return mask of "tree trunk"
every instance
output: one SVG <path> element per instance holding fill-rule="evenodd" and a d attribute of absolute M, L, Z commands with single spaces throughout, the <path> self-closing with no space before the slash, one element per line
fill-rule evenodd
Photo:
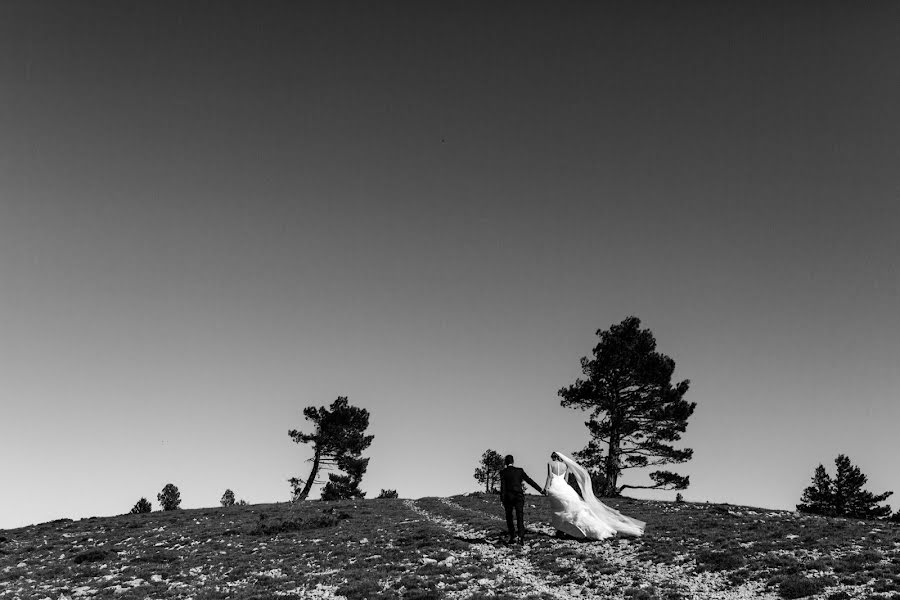
<path fill-rule="evenodd" d="M 316 446 L 314 453 L 313 463 L 311 472 L 305 484 L 303 489 L 297 497 L 296 499 L 302 501 L 307 498 L 311 490 L 311 488 L 317 475 L 319 468 L 321 456 L 321 452 L 318 446 Z"/>
<path fill-rule="evenodd" d="M 617 485 L 617 480 L 619 472 L 620 436 L 620 429 L 622 420 L 620 412 L 620 399 L 617 391 L 614 405 L 609 415 L 611 423 L 611 428 L 605 467 L 605 496 L 610 497 L 618 496 Z"/>
<path fill-rule="evenodd" d="M 614 497 L 618 495 L 617 490 L 617 479 L 619 472 L 618 466 L 619 444 L 618 435 L 612 434 L 610 438 L 606 460 L 605 469 L 605 484 L 604 495 L 608 497 Z"/>

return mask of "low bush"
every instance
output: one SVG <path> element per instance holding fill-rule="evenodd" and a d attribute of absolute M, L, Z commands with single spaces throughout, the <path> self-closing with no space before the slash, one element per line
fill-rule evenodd
<path fill-rule="evenodd" d="M 723 551 L 715 551 L 703 550 L 698 553 L 696 561 L 698 571 L 721 571 L 738 569 L 744 565 L 744 559 L 741 553 L 733 550 Z"/>
<path fill-rule="evenodd" d="M 788 576 L 781 581 L 778 592 L 781 597 L 789 600 L 813 595 L 819 593 L 824 587 L 822 582 L 805 577 L 799 576 Z"/>
<path fill-rule="evenodd" d="M 104 560 L 110 553 L 102 549 L 96 548 L 80 552 L 73 556 L 72 560 L 77 564 L 80 564 L 88 562 L 94 562 Z"/>

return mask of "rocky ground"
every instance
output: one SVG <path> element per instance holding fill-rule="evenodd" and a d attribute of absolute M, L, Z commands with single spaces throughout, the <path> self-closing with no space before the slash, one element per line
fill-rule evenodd
<path fill-rule="evenodd" d="M 749 598 L 900 598 L 900 527 L 879 522 L 832 519 L 727 505 L 659 502 L 622 499 L 609 503 L 649 524 L 644 538 L 586 542 L 558 539 L 546 522 L 548 509 L 545 497 L 530 496 L 526 510 L 530 533 L 525 547 L 506 546 L 502 510 L 495 496 L 470 495 L 412 500 L 370 500 L 331 503 L 312 501 L 293 507 L 283 504 L 185 510 L 74 521 L 65 520 L 0 532 L 0 599 L 151 598 L 213 599 L 390 598 L 419 599 L 542 598 L 724 599 Z"/>

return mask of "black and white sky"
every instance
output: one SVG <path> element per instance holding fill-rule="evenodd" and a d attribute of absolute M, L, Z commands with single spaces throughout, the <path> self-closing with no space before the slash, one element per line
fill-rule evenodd
<path fill-rule="evenodd" d="M 404 498 L 475 490 L 472 472 L 485 448 L 513 454 L 531 476 L 541 479 L 551 450 L 575 451 L 588 442 L 583 413 L 560 407 L 556 390 L 573 382 L 601 329 L 636 314 L 677 364 L 676 377 L 693 381 L 688 397 L 699 405 L 683 440 L 696 457 L 678 470 L 692 477 L 685 498 L 792 509 L 817 466 L 844 452 L 869 475 L 872 491 L 900 490 L 896 465 L 900 378 L 900 242 L 900 4 L 885 2 L 310 3 L 4 2 L 0 11 L 0 482 L 0 528 L 61 518 L 121 513 L 173 481 L 187 507 L 215 505 L 226 487 L 254 503 L 288 499 L 287 477 L 306 474 L 309 449 L 292 444 L 286 430 L 305 427 L 300 410 L 344 396 L 372 412 L 373 445 L 364 489 L 396 488 Z"/>

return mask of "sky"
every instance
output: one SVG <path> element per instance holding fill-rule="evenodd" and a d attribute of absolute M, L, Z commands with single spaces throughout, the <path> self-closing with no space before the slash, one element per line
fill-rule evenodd
<path fill-rule="evenodd" d="M 675 379 L 692 381 L 686 399 L 698 404 L 679 447 L 694 448 L 694 459 L 672 469 L 691 478 L 684 499 L 792 510 L 818 465 L 845 453 L 869 476 L 868 490 L 900 492 L 896 423 L 900 421 L 900 241 L 900 99 L 897 3 L 273 3 L 4 2 L 0 12 L 0 529 L 66 518 L 120 514 L 174 482 L 186 508 L 216 506 L 226 487 L 251 503 L 287 501 L 290 476 L 306 477 L 312 450 L 289 439 L 288 429 L 309 430 L 301 409 L 343 397 L 371 412 L 369 466 L 362 487 L 371 498 L 387 487 L 405 497 L 442 496 L 478 490 L 473 473 L 485 449 L 511 454 L 532 477 L 542 482 L 551 451 L 576 451 L 587 443 L 586 413 L 560 406 L 557 392 L 580 376 L 579 360 L 597 343 L 596 332 L 635 314 L 676 364 Z M 647 484 L 647 473 L 628 471 L 622 483 Z M 631 492 L 634 496 L 672 500 L 676 492 Z"/>

